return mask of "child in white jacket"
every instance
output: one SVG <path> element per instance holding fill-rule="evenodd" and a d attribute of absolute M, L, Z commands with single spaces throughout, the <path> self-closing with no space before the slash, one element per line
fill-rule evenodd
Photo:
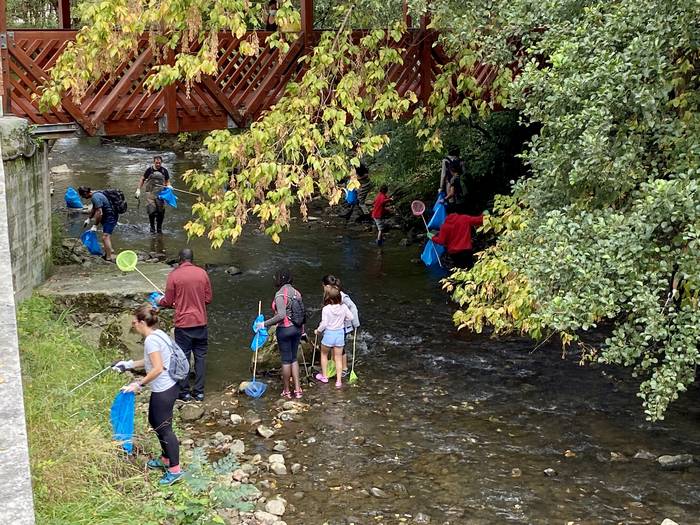
<path fill-rule="evenodd" d="M 322 383 L 328 383 L 327 371 L 328 359 L 328 353 L 332 348 L 336 369 L 336 388 L 342 387 L 343 353 L 345 342 L 345 326 L 347 322 L 352 322 L 353 316 L 349 308 L 342 302 L 340 289 L 328 285 L 324 290 L 324 304 L 321 321 L 315 332 L 318 334 L 323 333 L 321 344 L 321 372 L 314 377 Z"/>

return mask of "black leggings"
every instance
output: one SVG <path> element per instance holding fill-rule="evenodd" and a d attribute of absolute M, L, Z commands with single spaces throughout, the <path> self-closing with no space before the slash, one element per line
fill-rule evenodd
<path fill-rule="evenodd" d="M 148 419 L 151 426 L 157 434 L 162 448 L 162 457 L 169 459 L 169 467 L 174 467 L 179 465 L 179 442 L 173 430 L 172 426 L 173 410 L 175 401 L 178 397 L 179 393 L 179 385 L 176 384 L 167 390 L 160 392 L 152 392 L 150 397 Z"/>

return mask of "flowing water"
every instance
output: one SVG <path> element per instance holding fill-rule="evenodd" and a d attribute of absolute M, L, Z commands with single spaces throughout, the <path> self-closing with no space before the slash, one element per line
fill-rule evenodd
<path fill-rule="evenodd" d="M 399 233 L 392 234 L 383 250 L 373 245 L 373 234 L 296 221 L 277 246 L 251 225 L 238 243 L 212 252 L 204 239 L 192 240 L 196 263 L 215 265 L 210 273 L 215 298 L 211 307 L 207 386 L 210 393 L 248 377 L 250 326 L 261 299 L 267 314 L 274 291 L 270 277 L 277 267 L 289 266 L 307 302 L 312 324 L 319 318 L 320 277 L 326 273 L 338 274 L 360 309 L 362 328 L 358 344 L 360 387 L 337 390 L 330 385 L 309 387 L 305 400 L 314 406 L 301 420 L 285 426 L 289 461 L 302 463 L 304 472 L 278 481 L 278 488 L 292 504 L 284 519 L 291 524 L 352 523 L 411 523 L 419 512 L 431 516 L 431 523 L 467 524 L 472 523 L 660 523 L 666 516 L 682 524 L 700 523 L 700 468 L 664 472 L 654 460 L 632 458 L 641 449 L 655 454 L 700 454 L 700 395 L 695 387 L 673 406 L 665 422 L 650 424 L 644 420 L 635 384 L 622 370 L 578 366 L 575 355 L 562 360 L 559 348 L 516 338 L 491 338 L 458 333 L 449 321 L 453 308 L 440 288 L 439 275 L 414 262 L 420 247 L 398 247 Z M 55 179 L 54 208 L 60 208 L 66 186 L 121 187 L 130 199 L 130 208 L 114 235 L 115 249 L 165 250 L 170 257 L 188 242 L 181 226 L 189 217 L 190 196 L 181 194 L 178 210 L 167 209 L 164 236 L 150 236 L 144 207 L 138 210 L 132 197 L 139 178 L 155 153 L 162 153 L 175 185 L 184 187 L 179 176 L 197 163 L 166 153 L 76 140 L 58 141 L 51 154 L 51 165 L 67 163 L 76 173 Z M 278 394 L 275 378 L 269 377 L 269 392 L 261 401 L 241 400 L 242 409 L 263 410 Z M 67 215 L 64 223 L 70 235 L 80 234 L 83 216 Z M 223 270 L 233 264 L 244 273 L 232 277 Z M 547 467 L 556 470 L 556 476 L 544 476 Z"/>

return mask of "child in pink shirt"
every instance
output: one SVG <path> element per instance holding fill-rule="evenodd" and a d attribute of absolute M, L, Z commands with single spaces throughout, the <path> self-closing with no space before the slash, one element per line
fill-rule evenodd
<path fill-rule="evenodd" d="M 333 356 L 336 366 L 336 388 L 340 388 L 342 384 L 343 358 L 343 350 L 345 342 L 345 323 L 353 321 L 353 316 L 347 306 L 343 304 L 340 291 L 334 287 L 324 287 L 324 304 L 321 322 L 316 330 L 316 334 L 323 333 L 321 345 L 321 372 L 315 375 L 316 379 L 324 383 L 328 383 L 327 370 L 329 350 L 333 349 Z"/>

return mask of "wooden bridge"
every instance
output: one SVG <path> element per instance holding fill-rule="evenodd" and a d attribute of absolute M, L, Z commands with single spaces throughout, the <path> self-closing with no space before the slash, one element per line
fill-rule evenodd
<path fill-rule="evenodd" d="M 193 85 L 188 98 L 184 84 L 180 83 L 152 92 L 143 86 L 156 62 L 149 48 L 147 35 L 140 42 L 138 50 L 109 77 L 102 78 L 92 84 L 79 104 L 74 103 L 69 93 L 63 97 L 60 106 L 45 114 L 40 111 L 37 95 L 61 53 L 78 32 L 70 29 L 69 0 L 59 0 L 59 24 L 63 29 L 45 30 L 6 29 L 4 0 L 0 0 L 0 57 L 2 61 L 2 105 L 5 113 L 23 117 L 46 131 L 72 132 L 106 136 L 213 130 L 247 126 L 279 100 L 288 81 L 299 80 L 305 68 L 298 60 L 312 49 L 321 32 L 313 29 L 312 0 L 301 0 L 302 23 L 300 36 L 281 58 L 278 50 L 262 46 L 256 56 L 244 56 L 238 50 L 239 39 L 229 33 L 219 34 L 218 73 Z M 389 80 L 396 82 L 400 94 L 413 90 L 424 103 L 429 98 L 434 77 L 446 59 L 439 48 L 434 48 L 435 34 L 428 30 L 426 20 L 422 20 L 419 28 L 409 31 L 397 47 L 405 49 L 402 66 L 393 66 L 388 73 Z M 489 85 L 496 73 L 488 66 L 480 66 L 475 73 L 480 85 Z M 264 42 L 270 32 L 256 31 L 260 42 Z"/>

